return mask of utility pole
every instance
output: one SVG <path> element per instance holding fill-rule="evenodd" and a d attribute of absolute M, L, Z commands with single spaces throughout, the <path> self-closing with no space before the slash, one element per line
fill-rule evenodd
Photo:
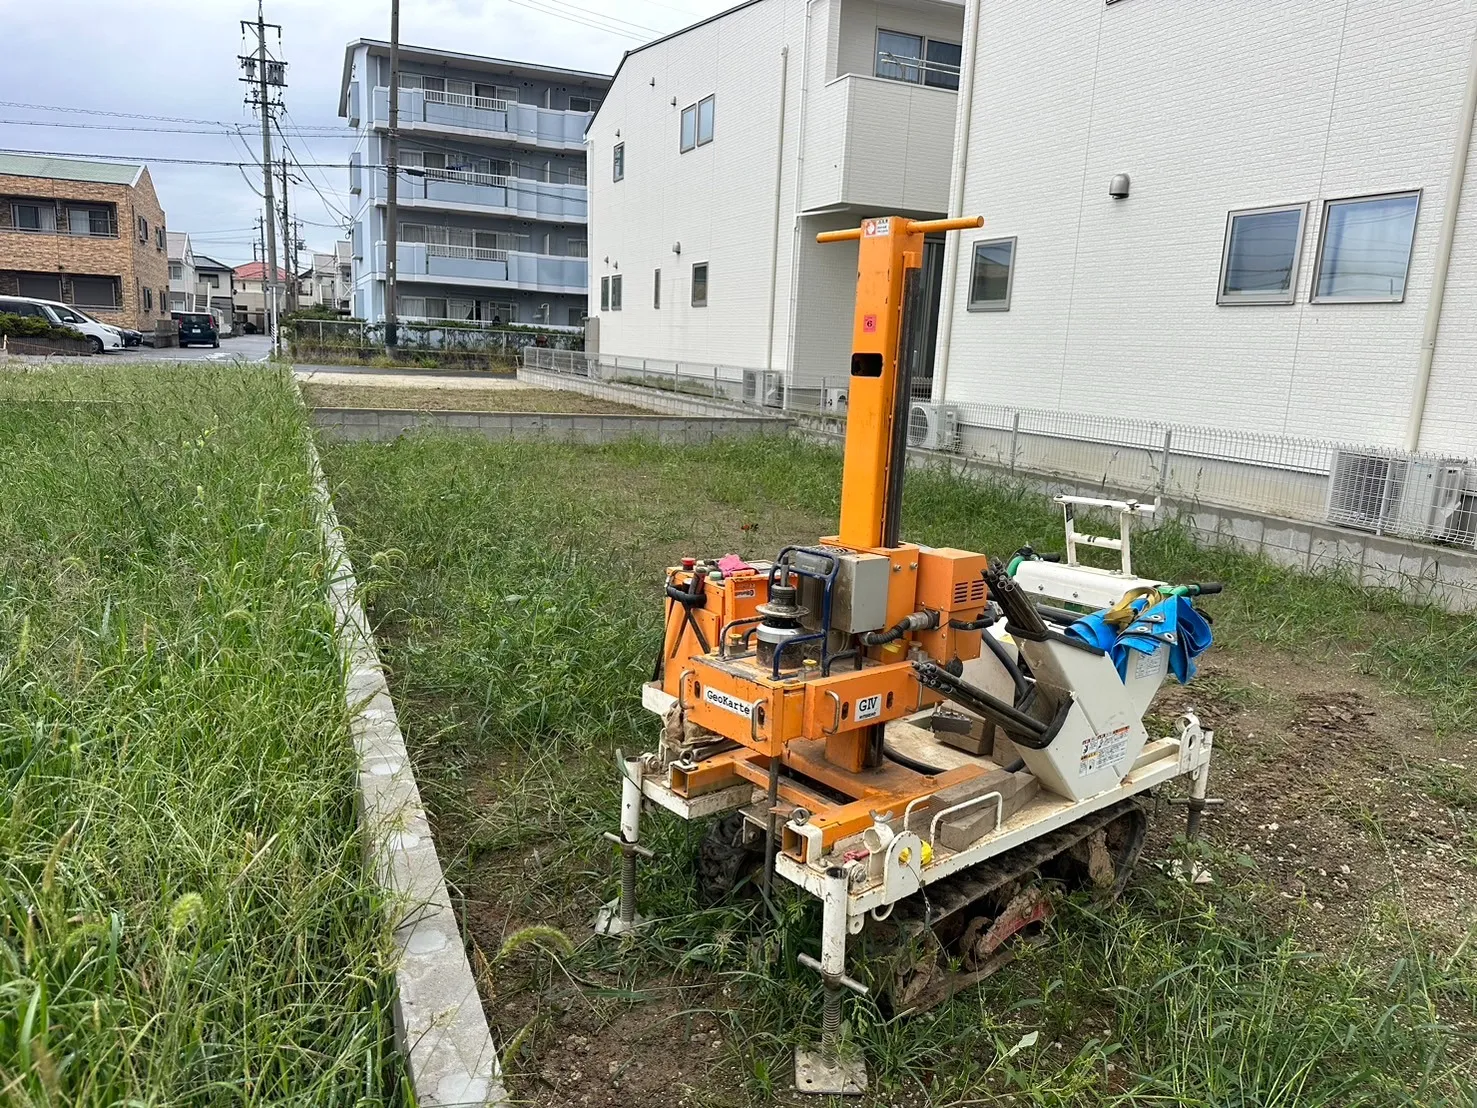
<path fill-rule="evenodd" d="M 299 309 L 298 294 L 298 263 L 297 242 L 289 212 L 289 186 L 288 163 L 284 141 L 284 155 L 281 161 L 282 195 L 281 211 L 283 238 L 284 268 L 288 268 L 286 304 L 288 312 L 295 312 Z"/>
<path fill-rule="evenodd" d="M 256 35 L 256 54 L 238 56 L 246 75 L 241 79 L 254 87 L 247 97 L 247 102 L 257 107 L 261 120 L 262 143 L 263 194 L 265 204 L 266 266 L 263 276 L 264 308 L 264 326 L 276 341 L 277 285 L 278 274 L 272 173 L 271 126 L 272 113 L 276 106 L 271 99 L 269 88 L 285 88 L 285 63 L 268 59 L 266 37 L 267 27 L 275 28 L 280 40 L 281 26 L 265 23 L 261 0 L 256 22 L 242 21 L 243 33 L 250 32 Z"/>
<path fill-rule="evenodd" d="M 391 0 L 391 20 L 388 131 L 386 161 L 387 170 L 385 335 L 387 348 L 393 348 L 397 343 L 397 291 L 398 186 L 399 60 L 399 0 Z"/>

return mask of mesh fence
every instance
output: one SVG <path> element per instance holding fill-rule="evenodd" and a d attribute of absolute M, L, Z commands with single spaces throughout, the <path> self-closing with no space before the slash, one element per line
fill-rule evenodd
<path fill-rule="evenodd" d="M 930 402 L 930 383 L 918 383 L 908 417 L 910 446 L 965 456 L 1011 473 L 1071 481 L 1102 489 L 1312 522 L 1327 522 L 1364 531 L 1469 547 L 1477 546 L 1477 461 L 1285 435 L 1076 412 L 968 403 L 937 405 Z M 719 364 L 648 359 L 524 347 L 523 365 L 593 380 L 652 388 L 745 407 L 781 411 L 842 424 L 846 416 L 849 379 L 839 376 L 788 387 L 781 373 Z"/>

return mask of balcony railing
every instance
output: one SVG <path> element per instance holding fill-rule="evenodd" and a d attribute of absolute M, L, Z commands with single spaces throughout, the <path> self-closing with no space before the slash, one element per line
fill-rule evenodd
<path fill-rule="evenodd" d="M 457 258 L 493 262 L 507 262 L 508 253 L 506 249 L 436 243 L 426 243 L 427 256 Z"/>
<path fill-rule="evenodd" d="M 119 237 L 118 231 L 116 226 L 106 230 L 73 230 L 66 226 L 59 225 L 53 228 L 31 228 L 16 226 L 0 227 L 0 231 L 6 231 L 30 235 L 53 234 L 70 237 L 107 238 L 115 239 Z"/>
<path fill-rule="evenodd" d="M 510 180 L 508 176 L 466 170 L 419 167 L 406 167 L 407 172 L 413 175 L 422 173 L 427 179 L 446 181 L 476 186 L 506 188 Z"/>
<path fill-rule="evenodd" d="M 481 97 L 473 95 L 443 92 L 424 88 L 422 92 L 427 103 L 442 103 L 454 106 L 475 108 L 481 110 L 506 112 L 510 102 L 504 99 Z"/>

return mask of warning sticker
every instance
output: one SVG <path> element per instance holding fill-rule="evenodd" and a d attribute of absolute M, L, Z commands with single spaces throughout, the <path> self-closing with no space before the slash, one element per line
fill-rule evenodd
<path fill-rule="evenodd" d="M 858 721 L 874 719 L 880 716 L 882 708 L 882 696 L 877 694 L 857 699 L 855 717 Z"/>
<path fill-rule="evenodd" d="M 1122 761 L 1126 753 L 1130 728 L 1127 724 L 1116 729 L 1098 734 L 1084 740 L 1081 758 L 1079 764 L 1079 776 L 1087 776 L 1099 770 L 1113 766 Z"/>
<path fill-rule="evenodd" d="M 1165 668 L 1165 663 L 1161 655 L 1161 649 L 1157 648 L 1154 652 L 1144 653 L 1136 651 L 1131 651 L 1133 659 L 1132 677 L 1137 680 L 1142 679 L 1152 679 L 1163 675 Z"/>
<path fill-rule="evenodd" d="M 866 314 L 863 318 L 863 331 L 867 333 L 874 333 L 877 329 L 877 316 L 874 314 Z"/>
<path fill-rule="evenodd" d="M 863 224 L 863 233 L 865 237 L 882 236 L 890 235 L 890 217 L 866 220 Z"/>
<path fill-rule="evenodd" d="M 709 686 L 704 691 L 704 698 L 708 703 L 736 714 L 746 719 L 751 718 L 752 709 L 751 705 Z"/>

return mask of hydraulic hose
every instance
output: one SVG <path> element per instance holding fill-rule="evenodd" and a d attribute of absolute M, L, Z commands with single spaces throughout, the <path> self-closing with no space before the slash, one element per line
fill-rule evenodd
<path fill-rule="evenodd" d="M 938 625 L 938 612 L 923 610 L 905 617 L 888 630 L 880 632 L 875 631 L 863 633 L 860 637 L 863 645 L 870 647 L 882 646 L 897 640 L 910 631 L 935 629 Z"/>
<path fill-rule="evenodd" d="M 947 772 L 941 767 L 937 767 L 900 753 L 892 745 L 884 743 L 884 753 L 887 759 L 904 767 L 926 775 L 934 776 Z"/>
<path fill-rule="evenodd" d="M 986 633 L 981 636 L 986 646 L 1009 674 L 1014 686 L 1014 706 L 1020 708 L 1032 691 L 1032 687 L 1025 677 L 1015 659 L 1010 654 L 1004 643 L 991 634 Z"/>

